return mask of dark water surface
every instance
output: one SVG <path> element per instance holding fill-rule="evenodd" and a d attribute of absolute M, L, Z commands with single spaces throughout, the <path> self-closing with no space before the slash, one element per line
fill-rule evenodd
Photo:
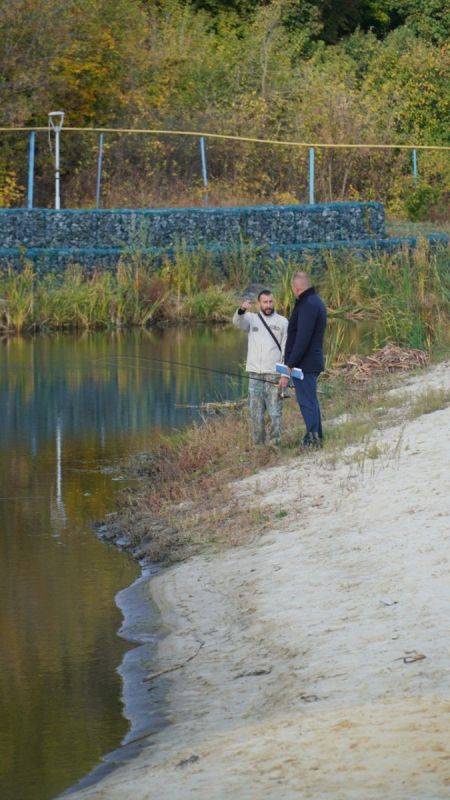
<path fill-rule="evenodd" d="M 234 398 L 246 391 L 246 381 L 200 371 L 153 364 L 142 359 L 156 357 L 238 372 L 245 356 L 246 340 L 239 332 L 229 327 L 211 330 L 205 328 L 142 332 L 73 334 L 3 339 L 0 346 L 0 800 L 48 800 L 71 785 L 98 763 L 102 755 L 119 746 L 130 726 L 123 713 L 122 682 L 117 670 L 132 645 L 116 635 L 123 619 L 113 597 L 138 577 L 138 567 L 124 555 L 97 540 L 91 526 L 114 508 L 116 492 L 124 485 L 111 467 L 129 454 L 149 448 L 156 429 L 184 426 L 197 417 L 197 409 L 184 407 L 206 400 Z M 358 349 L 362 329 L 352 325 L 334 329 L 329 338 L 329 348 Z"/>

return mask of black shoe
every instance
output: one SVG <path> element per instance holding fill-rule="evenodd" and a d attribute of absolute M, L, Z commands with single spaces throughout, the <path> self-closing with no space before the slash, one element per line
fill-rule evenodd
<path fill-rule="evenodd" d="M 313 446 L 314 445 L 314 441 L 313 434 L 309 432 L 304 436 L 301 446 L 302 449 L 309 448 Z"/>
<path fill-rule="evenodd" d="M 309 432 L 304 436 L 301 448 L 304 449 L 308 448 L 315 449 L 321 449 L 323 446 L 323 442 L 321 438 L 318 433 L 313 433 Z"/>

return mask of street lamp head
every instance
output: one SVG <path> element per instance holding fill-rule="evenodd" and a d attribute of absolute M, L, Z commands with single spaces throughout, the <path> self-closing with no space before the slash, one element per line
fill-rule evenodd
<path fill-rule="evenodd" d="M 61 130 L 63 126 L 65 113 L 62 111 L 54 111 L 48 113 L 49 126 L 53 128 L 56 132 Z"/>

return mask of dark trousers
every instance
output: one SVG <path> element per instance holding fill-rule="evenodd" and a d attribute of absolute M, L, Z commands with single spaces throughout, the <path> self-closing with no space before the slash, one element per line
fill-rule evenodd
<path fill-rule="evenodd" d="M 304 380 L 293 379 L 298 404 L 306 426 L 306 433 L 318 433 L 320 438 L 322 438 L 322 427 L 320 407 L 317 395 L 317 385 L 318 373 L 304 373 Z"/>

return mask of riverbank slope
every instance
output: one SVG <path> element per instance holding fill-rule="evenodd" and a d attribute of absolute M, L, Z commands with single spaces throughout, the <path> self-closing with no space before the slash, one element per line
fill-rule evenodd
<path fill-rule="evenodd" d="M 73 797 L 145 800 L 152 798 L 185 799 L 333 798 L 408 800 L 412 797 L 447 798 L 450 785 L 450 764 L 447 746 L 450 703 L 448 660 L 448 528 L 449 524 L 448 481 L 450 408 L 425 402 L 392 426 L 374 433 L 369 445 L 351 447 L 338 456 L 325 451 L 265 470 L 235 485 L 234 492 L 273 512 L 274 526 L 254 542 L 225 552 L 196 556 L 150 580 L 147 588 L 160 608 L 169 635 L 159 645 L 159 670 L 168 672 L 148 681 L 149 689 L 158 681 L 167 681 L 170 725 L 151 740 L 154 746 L 97 785 Z M 450 388 L 450 365 L 446 363 L 409 380 L 402 390 L 411 398 L 427 389 Z"/>

